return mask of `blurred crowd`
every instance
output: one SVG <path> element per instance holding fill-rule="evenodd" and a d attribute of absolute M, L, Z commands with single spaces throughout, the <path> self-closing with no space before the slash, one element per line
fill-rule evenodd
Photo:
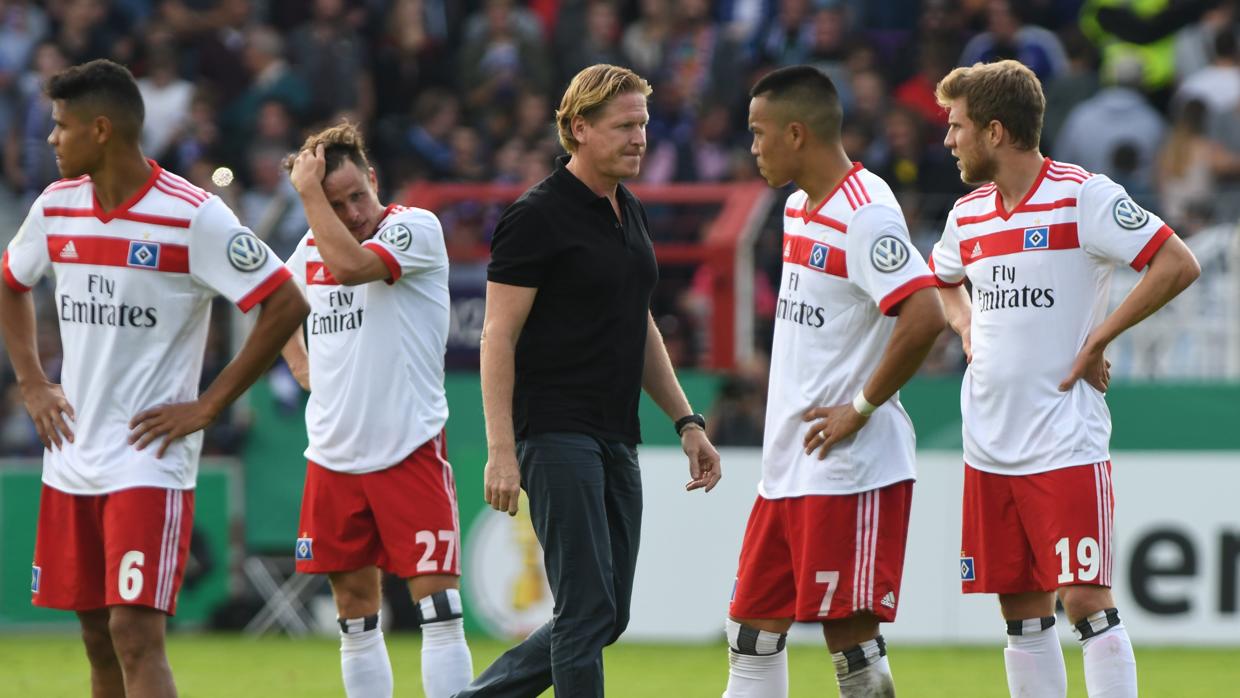
<path fill-rule="evenodd" d="M 280 163 L 310 129 L 347 118 L 361 125 L 368 137 L 384 197 L 394 201 L 415 181 L 530 184 L 549 174 L 559 150 L 552 118 L 558 97 L 574 73 L 595 62 L 629 65 L 652 82 L 648 144 L 641 183 L 752 181 L 755 177 L 746 126 L 747 86 L 771 67 L 812 62 L 834 77 L 845 107 L 844 139 L 848 153 L 888 181 L 899 196 L 916 243 L 927 254 L 953 201 L 966 191 L 942 139 L 946 123 L 932 92 L 937 81 L 955 66 L 1004 58 L 1020 59 L 1041 77 L 1048 99 L 1042 151 L 1117 180 L 1141 203 L 1160 212 L 1184 237 L 1240 217 L 1240 68 L 1236 2 L 1224 0 L 391 0 L 0 0 L 0 222 L 11 235 L 33 197 L 58 176 L 46 139 L 51 108 L 40 87 L 48 76 L 71 64 L 106 56 L 131 66 L 148 107 L 142 146 L 150 158 L 226 198 L 245 222 L 285 257 L 305 232 L 305 218 Z M 654 310 L 679 366 L 697 365 L 703 353 L 702 307 L 705 282 L 693 269 L 666 269 Z M 779 274 L 782 206 L 774 206 L 758 242 L 755 305 L 758 353 L 769 344 Z M 7 368 L 0 417 L 0 453 L 38 452 Z M 449 249 L 470 250 L 487 241 L 496 212 L 463 207 L 444 213 Z M 693 241 L 707 215 L 664 207 L 652 212 L 655 241 Z M 924 370 L 949 374 L 964 365 L 955 341 L 946 336 Z M 39 341 L 53 379 L 58 352 L 54 315 L 43 314 Z M 226 322 L 218 322 L 206 365 L 218 367 L 231 355 Z M 746 397 L 762 369 L 740 367 L 722 397 Z M 228 451 L 237 436 L 227 428 L 209 447 Z M 211 177 L 221 167 L 232 172 L 232 184 L 221 187 Z"/>

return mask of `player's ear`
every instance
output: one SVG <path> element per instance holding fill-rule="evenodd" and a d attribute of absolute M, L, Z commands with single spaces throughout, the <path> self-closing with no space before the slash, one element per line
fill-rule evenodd
<path fill-rule="evenodd" d="M 372 167 L 368 167 L 368 180 L 373 191 L 378 192 L 377 175 L 375 169 Z"/>
<path fill-rule="evenodd" d="M 114 126 L 111 119 L 104 115 L 96 115 L 92 121 L 92 134 L 96 143 L 102 145 L 112 138 L 114 130 Z"/>
<path fill-rule="evenodd" d="M 585 134 L 588 123 L 585 117 L 581 115 L 575 115 L 570 122 L 570 131 L 578 144 L 584 144 L 586 140 Z"/>

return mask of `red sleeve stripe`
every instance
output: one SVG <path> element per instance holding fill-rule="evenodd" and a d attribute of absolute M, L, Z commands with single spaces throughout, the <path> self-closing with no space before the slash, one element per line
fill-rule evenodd
<path fill-rule="evenodd" d="M 167 195 L 178 199 L 196 208 L 201 205 L 202 200 L 194 198 L 184 192 L 167 186 L 161 181 L 157 181 L 154 188 Z"/>
<path fill-rule="evenodd" d="M 1150 239 L 1140 252 L 1131 263 L 1131 267 L 1137 271 L 1141 271 L 1148 265 L 1152 258 L 1168 239 L 1174 235 L 1174 231 L 1168 225 L 1164 224 Z"/>
<path fill-rule="evenodd" d="M 879 305 L 881 313 L 889 316 L 894 315 L 898 305 L 915 292 L 927 288 L 935 288 L 938 284 L 936 277 L 932 275 L 928 275 L 915 278 L 898 287 L 882 299 Z"/>
<path fill-rule="evenodd" d="M 371 241 L 368 241 L 362 245 L 366 249 L 370 250 L 378 255 L 388 269 L 390 277 L 385 281 L 390 285 L 395 283 L 401 276 L 401 267 L 391 252 L 379 244 Z"/>
<path fill-rule="evenodd" d="M 963 284 L 964 280 L 963 278 L 957 282 L 950 282 L 939 277 L 935 266 L 933 254 L 931 254 L 927 261 L 929 269 L 934 273 L 934 278 L 938 287 L 943 288 L 948 288 L 957 287 Z"/>
<path fill-rule="evenodd" d="M 163 170 L 161 173 L 160 181 L 204 201 L 211 195 L 208 192 L 200 188 L 181 177 L 172 173 Z"/>
<path fill-rule="evenodd" d="M 285 267 L 280 265 L 270 276 L 251 291 L 236 304 L 242 312 L 247 312 L 267 298 L 280 286 L 285 282 L 292 280 L 292 273 Z"/>
<path fill-rule="evenodd" d="M 3 270 L 3 277 L 6 284 L 14 291 L 18 293 L 24 293 L 30 291 L 31 287 L 25 285 L 19 282 L 13 274 L 10 267 L 8 250 L 5 250 L 2 257 L 0 264 Z"/>

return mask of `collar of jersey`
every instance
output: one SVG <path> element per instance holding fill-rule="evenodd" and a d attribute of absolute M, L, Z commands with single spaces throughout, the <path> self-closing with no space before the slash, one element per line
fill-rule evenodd
<path fill-rule="evenodd" d="M 144 197 L 155 184 L 163 170 L 156 161 L 148 158 L 147 161 L 152 170 L 148 180 L 127 200 L 113 209 L 105 212 L 102 208 L 92 182 L 92 214 L 101 221 L 107 223 L 116 218 L 121 217 L 125 214 Z"/>

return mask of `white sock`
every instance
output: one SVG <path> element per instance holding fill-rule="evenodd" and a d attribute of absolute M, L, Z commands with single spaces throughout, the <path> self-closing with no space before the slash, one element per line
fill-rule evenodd
<path fill-rule="evenodd" d="M 465 637 L 462 617 L 422 625 L 421 669 L 423 689 L 427 698 L 449 698 L 467 686 L 473 678 L 472 658 Z"/>
<path fill-rule="evenodd" d="M 343 680 L 347 698 L 391 698 L 393 691 L 393 675 L 382 632 L 378 625 L 378 615 L 360 619 L 341 619 L 341 660 Z"/>
<path fill-rule="evenodd" d="M 841 698 L 894 698 L 896 694 L 888 660 L 886 654 L 885 643 L 880 635 L 873 640 L 862 642 L 856 647 L 831 654 L 835 667 Z"/>
<path fill-rule="evenodd" d="M 787 635 L 757 630 L 728 619 L 727 630 L 729 641 L 729 679 L 723 698 L 786 698 L 788 690 L 787 652 L 783 649 Z"/>
<path fill-rule="evenodd" d="M 1083 649 L 1085 677 L 1088 697 L 1093 698 L 1136 698 L 1138 691 L 1135 657 L 1127 632 L 1114 609 L 1105 609 L 1094 614 L 1078 625 L 1078 629 L 1087 622 L 1093 628 L 1105 628 L 1081 640 Z"/>
<path fill-rule="evenodd" d="M 1023 698 L 1064 698 L 1067 693 L 1066 669 L 1061 645 L 1054 627 L 1054 616 L 1008 622 L 1008 645 L 1004 653 L 1005 663 L 1010 696 Z"/>

